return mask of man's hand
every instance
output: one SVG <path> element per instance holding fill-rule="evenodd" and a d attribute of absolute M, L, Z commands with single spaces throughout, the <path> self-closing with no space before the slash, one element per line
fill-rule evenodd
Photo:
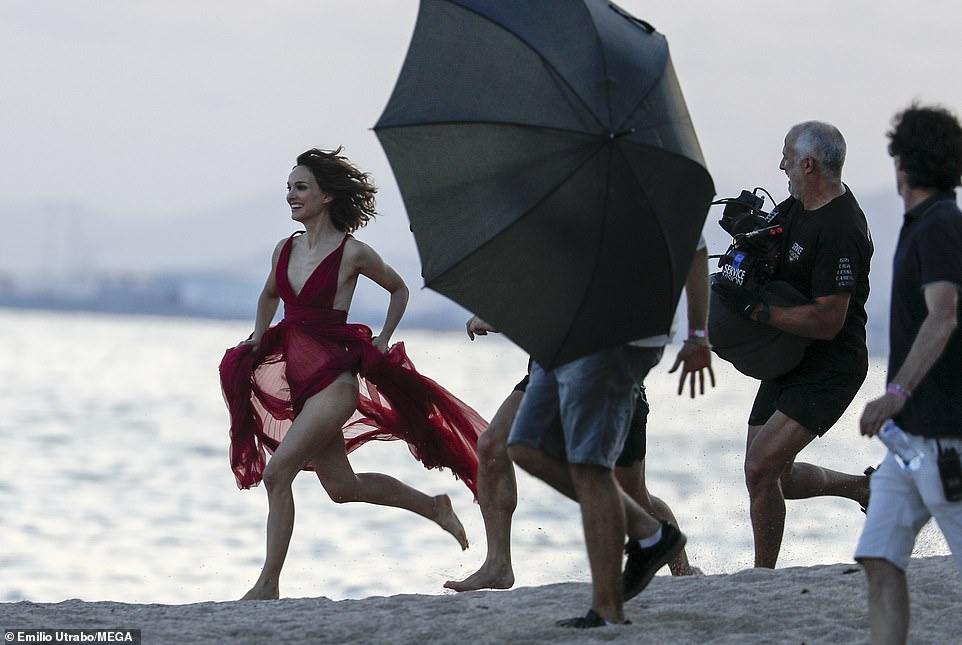
<path fill-rule="evenodd" d="M 494 328 L 483 320 L 476 316 L 472 316 L 466 323 L 466 330 L 467 334 L 472 342 L 475 338 L 475 336 L 483 336 L 489 333 L 499 333 L 497 329 Z"/>
<path fill-rule="evenodd" d="M 705 395 L 705 379 L 704 370 L 707 369 L 710 380 L 711 387 L 715 387 L 715 379 L 711 364 L 711 347 L 706 339 L 694 337 L 686 340 L 677 355 L 674 364 L 668 373 L 674 373 L 680 365 L 684 364 L 679 380 L 678 392 L 680 396 L 684 390 L 685 380 L 690 376 L 690 398 L 696 398 L 696 375 L 699 383 L 700 394 Z"/>
<path fill-rule="evenodd" d="M 859 422 L 861 435 L 871 437 L 875 436 L 886 421 L 901 412 L 905 405 L 905 400 L 892 393 L 888 393 L 868 403 L 865 408 Z"/>

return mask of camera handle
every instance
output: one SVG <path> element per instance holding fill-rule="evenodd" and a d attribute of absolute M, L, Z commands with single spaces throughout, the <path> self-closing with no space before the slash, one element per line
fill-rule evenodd
<path fill-rule="evenodd" d="M 722 205 L 735 204 L 741 206 L 746 210 L 758 212 L 764 216 L 769 215 L 761 208 L 764 204 L 764 198 L 758 195 L 759 191 L 763 192 L 773 204 L 778 204 L 770 193 L 763 187 L 755 187 L 752 191 L 742 190 L 740 195 L 736 197 L 723 198 L 712 202 L 710 205 Z"/>

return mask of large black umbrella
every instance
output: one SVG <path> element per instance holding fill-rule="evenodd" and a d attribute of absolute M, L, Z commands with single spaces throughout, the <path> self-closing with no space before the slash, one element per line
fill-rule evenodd
<path fill-rule="evenodd" d="M 548 368 L 633 339 L 667 332 L 714 192 L 662 34 L 605 0 L 422 0 L 413 38 L 396 87 L 375 129 L 396 175 L 419 250 L 425 284 L 487 320 Z"/>

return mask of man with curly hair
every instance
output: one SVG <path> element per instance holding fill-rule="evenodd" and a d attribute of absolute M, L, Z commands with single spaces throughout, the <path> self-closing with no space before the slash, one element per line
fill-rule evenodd
<path fill-rule="evenodd" d="M 962 450 L 962 334 L 958 333 L 962 282 L 962 213 L 956 203 L 954 188 L 962 183 L 962 129 L 957 118 L 944 108 L 913 105 L 894 117 L 888 150 L 895 163 L 897 186 L 906 210 L 894 259 L 890 331 L 889 383 L 885 394 L 867 404 L 860 421 L 861 434 L 872 437 L 891 419 L 907 433 L 912 449 L 923 456 L 916 469 L 890 452 L 871 479 L 871 497 L 864 529 L 855 556 L 864 566 L 868 583 L 869 619 L 873 643 L 905 643 L 908 633 L 910 606 L 905 573 L 918 531 L 934 515 L 962 574 L 962 466 L 959 455 Z"/>

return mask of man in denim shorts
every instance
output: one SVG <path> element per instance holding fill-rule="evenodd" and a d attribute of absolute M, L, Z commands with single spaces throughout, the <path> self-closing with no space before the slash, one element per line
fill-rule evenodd
<path fill-rule="evenodd" d="M 479 460 L 477 498 L 483 519 L 486 538 L 486 556 L 480 568 L 462 580 L 449 580 L 443 585 L 458 592 L 490 588 L 503 589 L 512 587 L 515 580 L 511 557 L 511 525 L 518 498 L 513 465 L 508 455 L 508 438 L 530 378 L 527 374 L 502 403 L 478 441 Z M 706 329 L 709 309 L 708 262 L 707 244 L 701 237 L 689 269 L 684 289 L 687 306 L 688 334 L 668 373 L 679 371 L 678 395 L 682 395 L 687 381 L 692 400 L 697 392 L 704 396 L 706 371 L 712 388 L 716 385 L 711 363 L 711 348 Z M 679 526 L 670 507 L 663 500 L 649 493 L 646 480 L 646 439 L 649 408 L 643 384 L 636 384 L 639 392 L 625 445 L 616 464 L 615 475 L 622 489 L 644 508 L 658 517 Z M 672 575 L 698 575 L 702 572 L 691 564 L 683 548 L 668 564 Z M 631 345 L 661 350 L 674 339 L 674 321 L 670 333 L 633 341 Z M 466 331 L 470 339 L 498 331 L 475 315 L 466 322 Z"/>
<path fill-rule="evenodd" d="M 910 608 L 905 572 L 919 530 L 934 515 L 962 574 L 962 388 L 962 333 L 958 332 L 962 268 L 962 212 L 957 206 L 954 190 L 962 181 L 962 127 L 956 117 L 943 108 L 912 106 L 896 116 L 888 151 L 894 157 L 898 190 L 906 210 L 894 259 L 890 333 L 889 383 L 885 394 L 867 404 L 860 421 L 861 434 L 874 437 L 889 418 L 904 430 L 914 451 L 923 455 L 917 468 L 897 460 L 891 450 L 871 480 L 871 494 L 865 525 L 854 557 L 863 564 L 868 580 L 869 620 L 873 643 L 905 643 L 908 632 Z"/>
<path fill-rule="evenodd" d="M 581 628 L 624 623 L 623 602 L 637 595 L 649 583 L 655 572 L 680 552 L 686 539 L 672 524 L 656 520 L 621 490 L 612 473 L 628 433 L 638 391 L 637 386 L 661 357 L 662 348 L 623 346 L 607 349 L 547 371 L 534 362 L 529 383 L 508 440 L 509 455 L 516 464 L 580 504 L 592 581 L 592 607 L 585 616 L 559 621 L 560 626 Z M 629 538 L 628 560 L 622 576 L 621 557 L 626 532 Z"/>

